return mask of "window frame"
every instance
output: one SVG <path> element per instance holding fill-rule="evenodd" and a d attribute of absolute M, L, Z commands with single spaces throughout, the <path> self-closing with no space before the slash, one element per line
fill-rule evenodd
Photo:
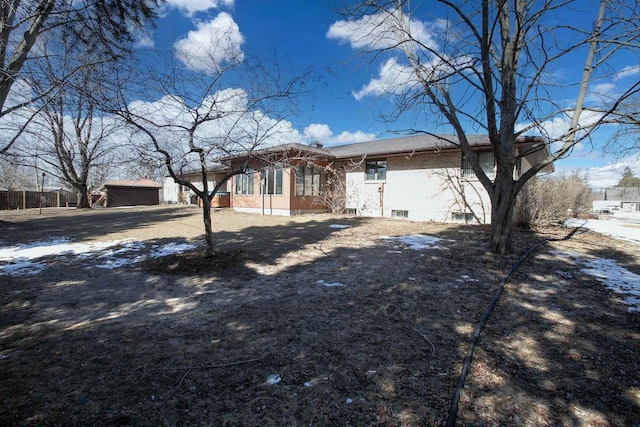
<path fill-rule="evenodd" d="M 260 189 L 260 194 L 269 195 L 278 195 L 278 196 L 283 194 L 283 184 L 284 174 L 282 168 L 265 168 L 260 170 L 260 178 L 261 182 Z"/>
<path fill-rule="evenodd" d="M 376 160 L 367 160 L 365 163 L 365 181 L 372 182 L 386 181 L 387 173 L 388 172 L 386 159 L 378 159 Z M 374 171 L 371 175 L 370 171 Z"/>
<path fill-rule="evenodd" d="M 391 216 L 392 218 L 407 219 L 409 218 L 409 212 L 408 210 L 404 210 L 400 209 L 402 210 L 391 210 Z"/>
<path fill-rule="evenodd" d="M 234 194 L 241 196 L 249 196 L 254 195 L 254 176 L 255 172 L 252 168 L 248 168 L 241 174 L 236 175 L 235 177 Z"/>
<path fill-rule="evenodd" d="M 475 151 L 474 153 L 477 157 L 481 168 L 488 178 L 492 179 L 495 178 L 496 170 L 496 166 L 495 157 L 493 151 L 487 150 L 483 151 Z M 471 165 L 471 163 L 462 152 L 461 177 L 467 179 L 478 179 Z M 491 162 L 491 168 L 488 167 L 489 162 Z"/>
<path fill-rule="evenodd" d="M 303 165 L 299 165 L 294 168 L 295 178 L 295 182 L 294 195 L 300 197 L 318 197 L 324 189 L 326 182 L 326 176 L 324 173 L 323 169 L 312 166 Z"/>
<path fill-rule="evenodd" d="M 467 224 L 475 221 L 475 218 L 472 212 L 462 212 L 458 211 L 456 212 L 452 212 L 451 214 L 452 218 L 452 222 L 457 223 L 463 223 Z M 460 216 L 462 218 L 456 218 L 456 216 Z"/>

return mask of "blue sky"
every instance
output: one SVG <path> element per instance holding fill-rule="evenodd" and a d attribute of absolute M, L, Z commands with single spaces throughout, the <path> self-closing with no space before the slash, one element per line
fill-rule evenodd
<path fill-rule="evenodd" d="M 318 140 L 326 145 L 335 145 L 397 136 L 398 131 L 417 125 L 409 118 L 393 123 L 385 123 L 377 119 L 377 112 L 389 108 L 392 104 L 388 97 L 376 95 L 375 79 L 382 79 L 382 73 L 378 63 L 368 66 L 356 56 L 358 52 L 348 34 L 328 36 L 330 28 L 343 18 L 335 11 L 344 3 L 340 0 L 316 1 L 281 0 L 169 0 L 154 33 L 147 34 L 145 39 L 141 39 L 141 46 L 181 43 L 188 52 L 198 40 L 204 40 L 218 29 L 226 26 L 232 34 L 230 43 L 235 43 L 237 49 L 258 52 L 268 52 L 275 49 L 279 58 L 285 58 L 297 69 L 301 71 L 311 68 L 322 70 L 324 82 L 313 98 L 302 101 L 300 115 L 291 118 L 291 125 L 303 143 Z M 569 158 L 557 162 L 556 169 L 563 172 L 579 169 L 590 178 L 592 186 L 599 187 L 615 184 L 625 165 L 630 165 L 640 177 L 640 165 L 635 152 L 619 160 L 583 145 L 577 147 Z M 626 70 L 625 79 L 640 79 L 640 57 L 615 59 L 611 65 L 619 71 Z M 434 122 L 422 121 L 417 124 L 432 132 L 450 132 L 448 127 L 435 127 Z M 614 90 L 611 82 L 598 82 L 593 85 L 595 90 Z M 568 63 L 562 73 L 581 73 L 579 60 L 574 68 Z M 421 18 L 433 22 L 439 11 L 431 7 L 432 16 Z M 602 139 L 608 137 L 604 131 L 599 134 Z"/>

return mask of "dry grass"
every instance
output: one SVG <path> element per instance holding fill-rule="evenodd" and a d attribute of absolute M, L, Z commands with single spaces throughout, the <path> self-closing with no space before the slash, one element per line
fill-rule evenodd
<path fill-rule="evenodd" d="M 487 228 L 319 215 L 289 218 L 246 215 L 223 211 L 214 214 L 219 257 L 205 260 L 200 250 L 115 270 L 97 270 L 94 260 L 69 256 L 46 259 L 48 267 L 42 274 L 28 277 L 0 276 L 0 374 L 2 378 L 0 418 L 4 425 L 366 425 L 405 426 L 443 424 L 471 334 L 502 277 L 518 256 L 499 257 L 485 251 Z M 578 425 L 627 426 L 640 424 L 639 315 L 629 313 L 614 294 L 551 249 L 611 258 L 638 273 L 638 248 L 587 232 L 578 232 L 571 240 L 552 243 L 534 254 L 514 275 L 483 333 L 461 401 L 459 425 Z M 13 212 L 0 214 L 3 244 L 27 243 L 64 235 L 76 241 L 134 238 L 157 244 L 178 241 L 201 242 L 200 213 L 195 208 L 160 207 L 139 209 L 90 211 L 45 211 L 42 216 Z M 443 239 L 442 249 L 413 250 L 379 237 L 426 233 Z M 565 236 L 568 229 L 550 229 L 514 234 L 514 244 L 520 254 L 538 240 Z M 266 380 L 275 373 L 282 381 L 271 385 Z M 345 286 L 324 287 L 320 280 Z M 330 228 L 337 222 L 351 228 Z"/>

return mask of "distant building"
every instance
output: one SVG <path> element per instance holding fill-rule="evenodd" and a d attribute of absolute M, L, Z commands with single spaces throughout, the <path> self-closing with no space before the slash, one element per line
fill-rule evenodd
<path fill-rule="evenodd" d="M 106 183 L 100 188 L 99 192 L 94 198 L 92 206 L 111 207 L 148 205 L 159 205 L 160 201 L 160 192 L 162 188 L 162 184 L 148 179 L 140 180 L 120 180 L 110 181 Z"/>
<path fill-rule="evenodd" d="M 600 200 L 594 200 L 593 205 L 593 212 L 613 214 L 619 212 L 628 213 L 640 212 L 640 187 L 611 187 L 605 189 Z"/>

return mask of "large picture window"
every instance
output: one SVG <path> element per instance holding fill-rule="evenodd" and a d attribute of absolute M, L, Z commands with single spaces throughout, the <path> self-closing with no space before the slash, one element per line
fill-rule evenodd
<path fill-rule="evenodd" d="M 254 195 L 254 171 L 248 168 L 244 174 L 240 174 L 235 176 L 235 194 L 240 195 Z"/>
<path fill-rule="evenodd" d="M 495 176 L 495 161 L 493 152 L 489 151 L 484 151 L 482 152 L 477 152 L 475 153 L 482 169 L 487 176 L 487 177 L 492 178 Z M 463 154 L 462 167 L 462 177 L 474 179 L 476 176 L 472 168 L 471 163 Z"/>
<path fill-rule="evenodd" d="M 313 167 L 300 165 L 295 168 L 295 183 L 296 181 L 295 192 L 295 196 L 318 196 L 324 184 L 324 175 L 320 169 Z"/>
<path fill-rule="evenodd" d="M 261 178 L 263 186 L 262 186 L 264 194 L 282 195 L 283 175 L 283 169 L 263 169 L 261 172 Z"/>
<path fill-rule="evenodd" d="M 386 180 L 387 164 L 386 160 L 377 160 L 375 161 L 367 161 L 365 167 L 365 180 L 370 181 L 377 181 Z"/>

